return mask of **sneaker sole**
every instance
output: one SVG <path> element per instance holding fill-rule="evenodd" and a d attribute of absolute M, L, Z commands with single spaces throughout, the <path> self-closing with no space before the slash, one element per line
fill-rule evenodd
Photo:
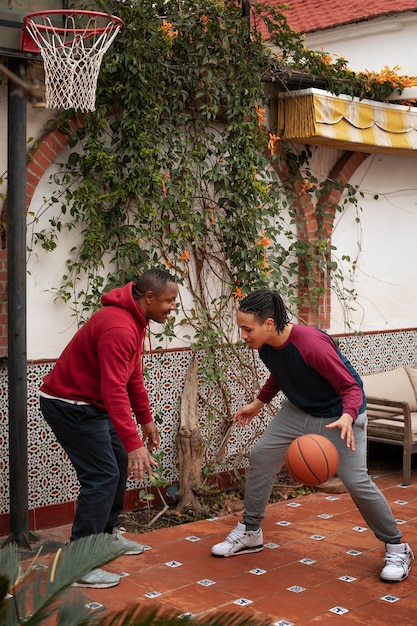
<path fill-rule="evenodd" d="M 263 550 L 263 544 L 262 546 L 258 546 L 251 548 L 241 550 L 236 552 L 232 552 L 227 554 L 216 554 L 212 552 L 211 551 L 211 555 L 217 558 L 226 558 L 239 555 L 251 553 L 259 552 Z"/>
<path fill-rule="evenodd" d="M 380 575 L 380 580 L 387 583 L 396 583 L 404 581 L 409 575 L 410 571 L 403 576 L 403 577 L 399 579 L 392 579 L 384 578 L 381 576 Z"/>
<path fill-rule="evenodd" d="M 74 587 L 90 588 L 95 589 L 104 589 L 113 587 L 118 585 L 120 581 L 119 581 L 112 583 L 91 583 L 75 581 L 71 586 Z"/>

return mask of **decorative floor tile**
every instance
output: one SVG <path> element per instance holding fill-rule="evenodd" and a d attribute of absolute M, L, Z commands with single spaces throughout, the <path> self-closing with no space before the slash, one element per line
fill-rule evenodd
<path fill-rule="evenodd" d="M 363 533 L 361 532 L 366 532 L 368 529 L 364 527 L 358 526 L 352 528 L 353 531 Z"/>
<path fill-rule="evenodd" d="M 274 623 L 272 626 L 295 626 L 294 623 L 286 620 L 279 620 L 279 621 Z"/>
<path fill-rule="evenodd" d="M 275 523 L 278 525 L 281 526 L 287 526 L 291 525 L 291 522 L 283 520 Z"/>
<path fill-rule="evenodd" d="M 306 588 L 300 586 L 294 585 L 294 586 L 287 588 L 287 590 L 296 593 L 300 593 L 306 590 Z"/>
<path fill-rule="evenodd" d="M 318 515 L 319 518 L 325 519 L 329 519 L 333 517 L 332 515 L 323 513 L 323 514 Z"/>
<path fill-rule="evenodd" d="M 266 547 L 270 549 L 275 549 L 280 547 L 280 544 L 277 544 L 273 542 L 269 542 L 264 544 L 264 547 Z"/>
<path fill-rule="evenodd" d="M 181 614 L 177 617 L 180 619 L 187 619 L 192 618 L 196 615 L 195 614 L 190 612 L 186 612 Z"/>
<path fill-rule="evenodd" d="M 400 599 L 401 598 L 390 595 L 386 595 L 380 598 L 385 601 L 390 603 L 394 603 L 400 600 Z"/>
<path fill-rule="evenodd" d="M 151 591 L 146 593 L 145 592 L 145 597 L 152 598 L 153 598 L 157 597 L 161 595 L 161 593 L 157 591 Z"/>
<path fill-rule="evenodd" d="M 199 537 L 195 536 L 188 536 L 190 537 L 186 537 L 185 539 L 192 542 L 196 542 L 202 540 Z"/>
<path fill-rule="evenodd" d="M 328 496 L 327 495 L 326 500 L 333 501 L 338 501 L 339 499 L 339 497 L 333 496 Z"/>
<path fill-rule="evenodd" d="M 234 604 L 241 606 L 246 606 L 253 603 L 253 601 L 245 598 L 239 598 L 238 600 L 234 601 Z"/>
<path fill-rule="evenodd" d="M 85 605 L 86 607 L 87 608 L 91 610 L 96 610 L 100 608 L 103 608 L 104 605 L 98 602 L 90 602 Z"/>
<path fill-rule="evenodd" d="M 316 534 L 309 537 L 312 539 L 318 541 L 325 539 L 325 536 L 320 535 Z"/>
<path fill-rule="evenodd" d="M 310 565 L 316 563 L 316 560 L 308 558 L 304 558 L 299 562 L 308 565 Z"/>
<path fill-rule="evenodd" d="M 301 506 L 301 504 L 296 502 L 290 502 L 292 503 L 288 503 L 287 506 L 295 508 Z"/>
<path fill-rule="evenodd" d="M 355 550 L 352 549 L 352 550 L 347 551 L 347 554 L 354 556 L 358 556 L 362 554 L 362 552 Z"/>
<path fill-rule="evenodd" d="M 408 501 L 402 500 L 397 500 L 393 503 L 403 506 L 408 504 Z"/>
<path fill-rule="evenodd" d="M 166 562 L 165 565 L 169 567 L 174 568 L 178 567 L 182 565 L 182 563 L 174 560 L 172 561 Z"/>
<path fill-rule="evenodd" d="M 254 569 L 249 571 L 250 574 L 258 575 L 258 576 L 266 573 L 268 571 L 263 569 L 257 568 Z"/>
<path fill-rule="evenodd" d="M 399 519 L 395 519 L 396 524 L 399 525 L 405 524 L 408 523 L 404 520 Z"/>
<path fill-rule="evenodd" d="M 339 577 L 339 580 L 346 582 L 353 582 L 357 580 L 356 578 L 348 575 L 344 575 L 344 576 Z"/>
<path fill-rule="evenodd" d="M 117 573 L 121 578 L 130 576 L 131 575 L 127 572 L 123 571 Z"/>
<path fill-rule="evenodd" d="M 348 609 L 338 606 L 331 608 L 330 611 L 331 612 L 340 615 L 342 615 L 348 613 L 349 611 Z"/>
<path fill-rule="evenodd" d="M 203 579 L 199 581 L 197 581 L 197 584 L 207 587 L 212 585 L 216 584 L 215 581 L 208 579 Z"/>

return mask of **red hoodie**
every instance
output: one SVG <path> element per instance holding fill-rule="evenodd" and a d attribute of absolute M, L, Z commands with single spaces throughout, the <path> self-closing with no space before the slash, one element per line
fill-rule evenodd
<path fill-rule="evenodd" d="M 144 384 L 141 361 L 147 323 L 138 304 L 132 298 L 132 282 L 124 287 L 115 289 L 102 296 L 101 301 L 103 305 L 78 331 L 62 353 L 51 372 L 44 379 L 40 390 L 54 397 L 84 401 L 108 413 L 119 437 L 128 452 L 144 445 L 138 434 L 137 426 L 132 416 L 132 410 L 139 424 L 144 424 L 152 421 L 152 417 L 147 393 Z"/>

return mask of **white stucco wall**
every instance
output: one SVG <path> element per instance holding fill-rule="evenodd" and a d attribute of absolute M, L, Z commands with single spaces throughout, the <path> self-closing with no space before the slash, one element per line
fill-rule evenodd
<path fill-rule="evenodd" d="M 417 13 L 410 11 L 394 16 L 383 17 L 354 24 L 329 29 L 306 35 L 305 41 L 307 48 L 314 50 L 323 49 L 339 57 L 344 57 L 348 62 L 348 67 L 355 71 L 371 70 L 378 71 L 387 66 L 393 69 L 395 65 L 401 68 L 397 73 L 408 76 L 417 76 L 417 51 L 415 43 L 417 24 Z"/>
<path fill-rule="evenodd" d="M 351 329 L 356 331 L 397 329 L 417 327 L 417 247 L 414 242 L 417 229 L 417 187 L 415 174 L 417 163 L 415 159 L 401 156 L 372 155 L 358 168 L 350 182 L 365 195 L 358 200 L 361 210 L 357 213 L 353 206 L 337 217 L 332 240 L 337 249 L 337 256 L 348 255 L 353 259 L 357 258 L 357 268 L 352 285 L 358 293 L 356 302 L 352 303 L 356 310 L 352 315 L 353 324 Z M 333 293 L 332 300 L 332 332 L 342 332 L 347 330 L 343 317 L 343 310 Z M 349 263 L 343 263 L 348 277 Z"/>

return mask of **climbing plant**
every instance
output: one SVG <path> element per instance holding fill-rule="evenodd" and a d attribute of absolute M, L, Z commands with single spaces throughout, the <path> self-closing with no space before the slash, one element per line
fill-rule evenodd
<path fill-rule="evenodd" d="M 330 59 L 323 53 L 306 51 L 302 37 L 290 29 L 283 7 L 274 8 L 252 3 L 250 21 L 237 3 L 226 0 L 202 0 L 198 4 L 187 0 L 134 0 L 103 5 L 103 9 L 121 16 L 124 26 L 102 64 L 97 92 L 96 111 L 86 114 L 77 131 L 70 131 L 68 112 L 52 122 L 68 135 L 69 155 L 53 178 L 53 192 L 41 211 L 52 210 L 48 228 L 35 230 L 33 240 L 49 251 L 59 245 L 61 231 L 76 229 L 81 242 L 69 251 L 65 276 L 55 289 L 57 296 L 70 303 L 80 323 L 98 306 L 102 291 L 135 278 L 140 271 L 151 266 L 168 267 L 183 285 L 178 320 L 167 325 L 160 338 L 179 333 L 204 362 L 200 372 L 200 397 L 206 401 L 208 418 L 225 420 L 219 436 L 227 434 L 234 408 L 234 385 L 239 384 L 246 396 L 259 384 L 256 363 L 245 351 L 235 349 L 234 306 L 247 291 L 268 285 L 278 288 L 295 314 L 299 305 L 299 257 L 303 257 L 304 282 L 318 287 L 308 292 L 314 306 L 325 288 L 317 280 L 317 268 L 336 283 L 343 276 L 334 259 L 325 229 L 313 246 L 301 235 L 305 226 L 294 198 L 306 193 L 316 206 L 327 186 L 337 186 L 337 181 L 316 181 L 309 168 L 310 149 L 296 153 L 281 143 L 278 135 L 266 132 L 265 76 L 282 81 L 282 71 L 301 70 L 326 77 L 334 92 L 359 87 L 343 59 Z M 329 212 L 342 211 L 345 203 L 357 203 L 356 191 L 347 186 L 342 204 L 320 206 L 319 228 L 325 225 Z M 280 183 L 278 174 L 284 166 L 290 172 L 285 184 Z M 220 403 L 211 400 L 210 391 L 215 384 Z M 268 33 L 268 44 L 261 33 Z"/>

